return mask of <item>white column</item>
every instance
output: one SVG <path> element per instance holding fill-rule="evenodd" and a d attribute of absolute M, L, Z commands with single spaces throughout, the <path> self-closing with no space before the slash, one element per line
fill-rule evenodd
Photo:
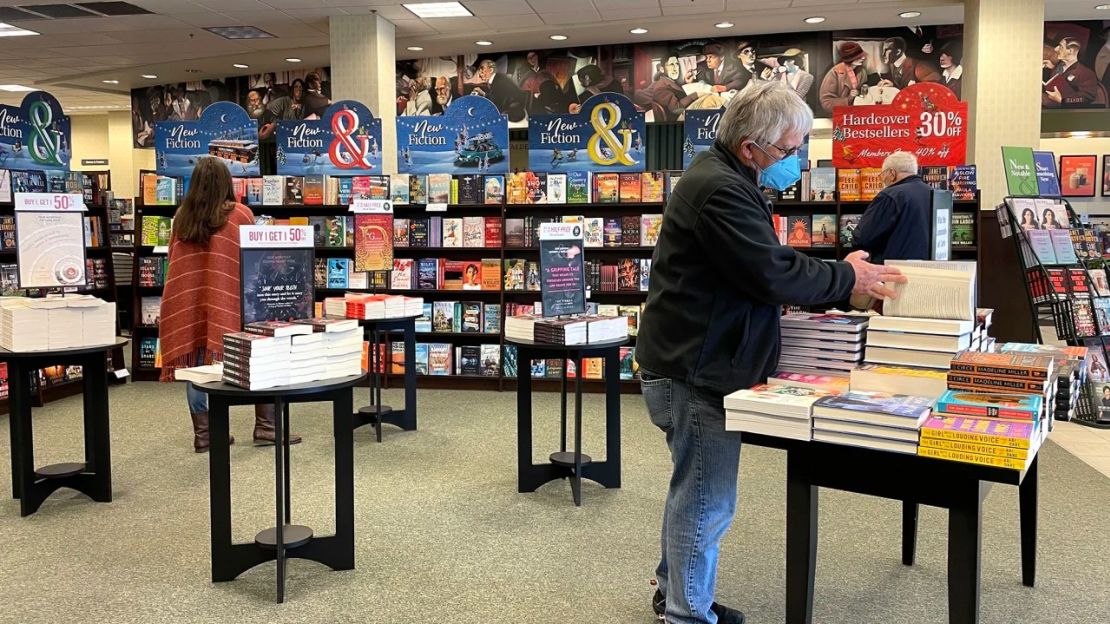
<path fill-rule="evenodd" d="M 395 123 L 396 113 L 395 60 L 395 28 L 392 23 L 377 15 L 359 16 L 332 16 L 329 22 L 332 100 L 349 99 L 359 101 L 368 106 L 382 121 L 383 172 L 387 174 L 397 172 Z"/>

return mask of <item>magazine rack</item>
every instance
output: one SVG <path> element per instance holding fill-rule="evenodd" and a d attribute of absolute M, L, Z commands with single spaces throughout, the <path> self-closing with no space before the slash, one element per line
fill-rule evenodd
<path fill-rule="evenodd" d="M 1059 339 L 1071 346 L 1090 346 L 1093 339 L 1105 354 L 1107 337 L 1102 332 L 1110 332 L 1110 326 L 1104 328 L 1095 311 L 1095 299 L 1101 298 L 1088 271 L 1100 256 L 1096 247 L 1092 247 L 1085 235 L 1089 232 L 1080 222 L 1070 203 L 1062 197 L 1044 197 L 1064 205 L 1077 262 L 1044 265 L 1034 250 L 1026 230 L 1022 227 L 1011 205 L 1014 199 L 1036 199 L 1028 197 L 1007 196 L 996 209 L 1003 238 L 1011 238 L 1020 261 L 1034 335 L 1040 344 L 1044 344 L 1040 322 L 1051 320 Z M 1076 399 L 1074 420 L 1080 424 L 1098 428 L 1110 429 L 1110 421 L 1100 422 L 1094 383 L 1088 379 L 1084 383 Z"/>

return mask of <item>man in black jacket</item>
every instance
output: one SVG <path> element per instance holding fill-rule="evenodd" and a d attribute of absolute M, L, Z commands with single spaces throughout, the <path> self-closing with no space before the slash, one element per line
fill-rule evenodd
<path fill-rule="evenodd" d="M 637 344 L 642 389 L 652 422 L 664 431 L 674 466 L 663 517 L 662 557 L 656 572 L 658 587 L 652 606 L 670 624 L 743 623 L 743 614 L 713 602 L 719 544 L 735 513 L 741 435 L 724 429 L 723 395 L 761 383 L 776 369 L 779 351 L 779 321 L 783 304 L 815 304 L 846 299 L 854 292 L 880 297 L 893 294 L 881 282 L 905 280 L 896 270 L 869 264 L 863 251 L 850 254 L 845 262 L 829 263 L 811 258 L 779 242 L 772 221 L 771 205 L 758 186 L 785 187 L 800 178 L 796 153 L 812 125 L 812 111 L 788 86 L 778 81 L 752 84 L 732 99 L 722 119 L 717 140 L 711 149 L 697 156 L 670 196 L 652 263 L 652 277 Z"/>
<path fill-rule="evenodd" d="M 893 153 L 884 160 L 881 175 L 886 188 L 877 195 L 863 214 L 853 239 L 855 245 L 870 254 L 871 260 L 878 263 L 887 260 L 926 260 L 930 258 L 930 226 L 932 206 L 932 189 L 918 174 L 918 164 L 915 156 L 910 152 L 898 151 Z"/>

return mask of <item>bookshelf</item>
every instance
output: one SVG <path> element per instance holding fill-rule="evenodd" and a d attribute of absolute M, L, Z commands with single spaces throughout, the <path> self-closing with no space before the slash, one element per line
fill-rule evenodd
<path fill-rule="evenodd" d="M 394 205 L 395 219 L 484 217 L 497 218 L 501 231 L 499 247 L 406 246 L 395 243 L 393 253 L 399 259 L 435 258 L 476 261 L 496 259 L 500 268 L 500 288 L 484 290 L 390 288 L 390 275 L 385 275 L 386 286 L 374 286 L 372 277 L 366 288 L 316 288 L 316 301 L 355 290 L 422 297 L 427 302 L 474 302 L 500 306 L 502 330 L 496 333 L 440 331 L 417 332 L 417 343 L 447 343 L 454 347 L 465 345 L 497 345 L 503 358 L 496 376 L 466 375 L 417 375 L 417 387 L 449 389 L 516 390 L 516 378 L 504 375 L 504 318 L 507 304 L 532 304 L 540 300 L 540 291 L 506 289 L 504 278 L 506 260 L 539 261 L 536 241 L 509 241 L 509 220 L 530 218 L 537 229 L 539 220 L 568 216 L 609 219 L 664 213 L 665 202 L 609 202 L 605 203 L 538 204 L 448 204 L 444 211 L 429 211 L 425 205 Z M 139 286 L 140 258 L 155 256 L 153 247 L 141 244 L 143 216 L 172 217 L 177 205 L 145 205 L 136 197 L 134 292 L 135 325 L 133 347 L 134 376 L 136 380 L 157 380 L 159 369 L 139 366 L 143 338 L 157 337 L 157 328 L 141 325 L 141 297 L 161 295 L 161 286 Z M 249 206 L 256 217 L 267 215 L 276 219 L 299 217 L 333 217 L 350 215 L 348 205 L 322 205 L 285 204 L 281 205 Z M 838 225 L 842 215 L 862 214 L 868 202 L 817 202 L 787 201 L 776 203 L 775 214 L 835 214 Z M 634 245 L 585 247 L 585 257 L 611 266 L 623 260 L 650 261 L 655 247 L 642 245 L 638 239 Z M 593 288 L 588 301 L 603 305 L 637 307 L 637 325 L 640 307 L 646 300 L 646 290 L 601 290 Z M 316 245 L 316 260 L 331 258 L 353 259 L 355 250 L 350 246 Z M 815 257 L 832 260 L 843 258 L 851 249 L 840 245 L 839 236 L 835 246 L 800 250 Z M 979 199 L 954 203 L 954 211 L 973 215 L 975 232 L 977 237 Z M 975 245 L 953 248 L 954 259 L 974 260 L 977 255 Z M 533 378 L 534 389 L 558 390 L 559 378 Z M 391 378 L 400 376 L 401 368 L 389 365 L 387 348 L 384 377 L 387 388 Z M 583 379 L 584 391 L 603 392 L 603 380 Z M 621 379 L 622 393 L 639 393 L 638 380 Z M 630 335 L 629 347 L 635 347 L 636 335 Z"/>

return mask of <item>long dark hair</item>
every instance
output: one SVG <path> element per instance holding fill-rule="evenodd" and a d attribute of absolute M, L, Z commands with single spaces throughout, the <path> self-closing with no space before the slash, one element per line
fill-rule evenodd
<path fill-rule="evenodd" d="M 234 206 L 235 199 L 230 172 L 225 164 L 217 158 L 206 157 L 200 159 L 195 166 L 191 177 L 187 194 L 176 212 L 173 224 L 173 234 L 176 239 L 184 242 L 207 245 L 212 235 L 225 224 Z"/>

